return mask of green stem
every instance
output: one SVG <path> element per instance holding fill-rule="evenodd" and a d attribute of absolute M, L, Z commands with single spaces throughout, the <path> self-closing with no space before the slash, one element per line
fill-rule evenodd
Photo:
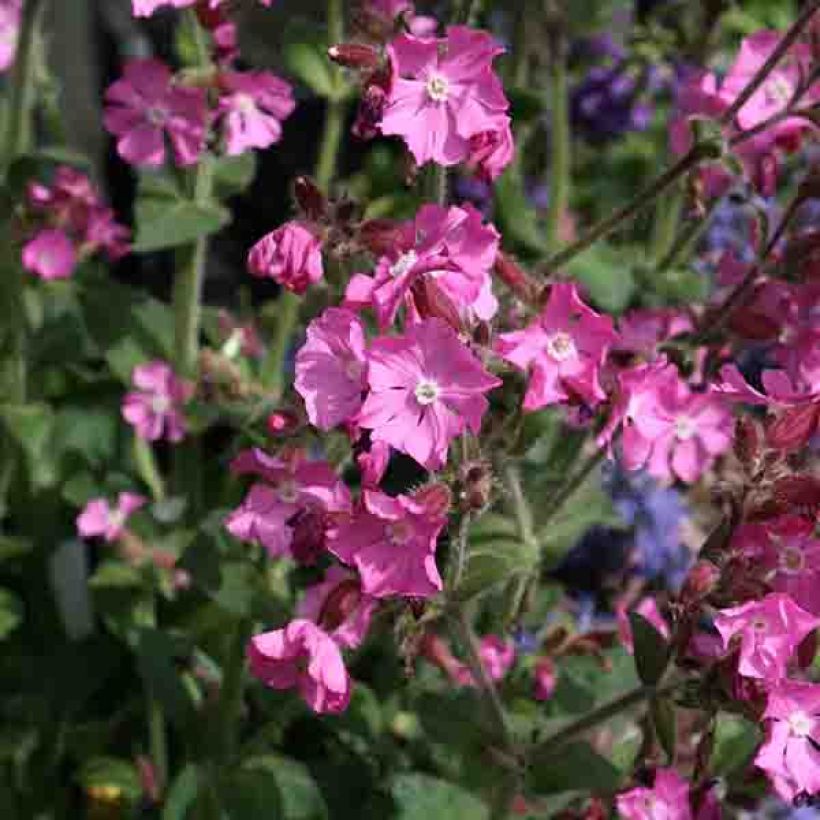
<path fill-rule="evenodd" d="M 150 758 L 155 768 L 160 794 L 164 793 L 168 783 L 168 758 L 165 721 L 163 709 L 153 693 L 147 688 L 146 693 L 146 708 L 147 712 Z"/>
<path fill-rule="evenodd" d="M 623 223 L 633 218 L 678 180 L 703 160 L 707 154 L 703 147 L 695 146 L 672 166 L 645 187 L 627 204 L 610 216 L 605 218 L 590 228 L 575 242 L 553 255 L 535 269 L 543 275 L 550 275 L 602 238 L 606 236 Z"/>
<path fill-rule="evenodd" d="M 344 125 L 345 107 L 341 100 L 329 99 L 327 103 L 324 128 L 315 173 L 315 178 L 319 188 L 326 192 L 335 175 L 338 155 Z"/>
<path fill-rule="evenodd" d="M 551 94 L 551 149 L 549 179 L 549 205 L 546 220 L 547 247 L 554 250 L 558 245 L 561 225 L 569 205 L 571 170 L 571 138 L 569 118 L 569 102 L 566 47 L 563 31 L 559 30 L 555 33 L 553 45 L 552 66 L 550 82 Z"/>
<path fill-rule="evenodd" d="M 301 301 L 299 297 L 287 290 L 283 290 L 276 302 L 276 323 L 272 340 L 261 370 L 260 379 L 265 388 L 272 403 L 279 402 L 284 392 L 285 382 L 284 362 L 288 351 L 293 330 L 298 320 Z"/>
<path fill-rule="evenodd" d="M 685 189 L 679 182 L 664 195 L 658 198 L 653 229 L 651 259 L 656 263 L 667 256 L 676 238 L 685 200 Z"/>
<path fill-rule="evenodd" d="M 558 749 L 569 741 L 653 697 L 660 697 L 673 692 L 682 687 L 684 681 L 677 680 L 660 687 L 645 686 L 641 685 L 619 696 L 564 726 L 535 745 L 531 750 L 532 754 L 541 754 Z"/>
<path fill-rule="evenodd" d="M 222 759 L 228 766 L 235 760 L 238 747 L 238 729 L 241 719 L 245 649 L 252 630 L 252 622 L 248 619 L 242 619 L 237 622 L 233 631 L 228 637 L 227 651 L 223 669 L 219 710 L 220 744 L 219 752 Z"/>
<path fill-rule="evenodd" d="M 711 224 L 712 218 L 721 200 L 715 198 L 709 205 L 705 214 L 701 219 L 695 219 L 687 221 L 672 241 L 665 255 L 656 263 L 655 272 L 659 273 L 669 270 L 681 261 L 686 261 L 696 244 Z"/>

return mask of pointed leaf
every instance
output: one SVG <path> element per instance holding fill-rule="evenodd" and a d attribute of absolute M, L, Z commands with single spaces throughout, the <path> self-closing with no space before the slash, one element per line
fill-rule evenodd
<path fill-rule="evenodd" d="M 633 638 L 635 663 L 638 674 L 642 682 L 648 686 L 654 686 L 659 682 L 665 671 L 670 659 L 670 647 L 666 640 L 651 623 L 637 612 L 630 612 L 629 617 Z"/>

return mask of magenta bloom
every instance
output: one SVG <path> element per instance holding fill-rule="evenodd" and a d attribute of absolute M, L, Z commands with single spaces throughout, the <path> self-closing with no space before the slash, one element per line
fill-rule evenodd
<path fill-rule="evenodd" d="M 446 517 L 431 509 L 420 499 L 404 495 L 392 497 L 375 490 L 364 490 L 362 507 L 332 533 L 327 548 L 341 560 L 357 569 L 361 578 L 362 590 L 368 595 L 380 598 L 394 595 L 425 598 L 433 595 L 442 589 L 442 582 L 435 561 L 436 539 L 446 523 Z"/>
<path fill-rule="evenodd" d="M 634 607 L 634 611 L 646 619 L 663 637 L 668 639 L 670 635 L 669 627 L 659 610 L 656 599 L 650 596 L 646 596 Z M 627 608 L 620 604 L 616 609 L 618 633 L 622 643 L 629 653 L 633 655 L 634 649 L 632 630 Z"/>
<path fill-rule="evenodd" d="M 820 625 L 820 619 L 799 607 L 787 594 L 773 593 L 758 601 L 752 601 L 737 607 L 721 610 L 715 619 L 715 626 L 722 637 L 724 648 L 728 649 L 733 639 L 740 642 L 740 660 L 738 668 L 740 675 L 775 682 L 784 677 L 787 665 L 798 646 L 806 636 Z"/>
<path fill-rule="evenodd" d="M 196 4 L 198 0 L 132 0 L 132 12 L 135 17 L 146 17 L 150 16 L 159 8 L 165 7 L 182 8 L 188 7 Z M 218 7 L 227 1 L 225 0 L 208 0 L 207 7 L 213 9 Z M 259 0 L 263 6 L 271 6 L 272 0 Z"/>
<path fill-rule="evenodd" d="M 764 718 L 767 722 L 767 737 L 755 759 L 755 764 L 767 774 L 780 798 L 790 802 L 802 793 L 814 795 L 820 791 L 820 684 L 794 681 L 783 681 L 770 692 Z"/>
<path fill-rule="evenodd" d="M 481 637 L 479 652 L 482 664 L 491 680 L 496 681 L 502 680 L 515 662 L 515 647 L 512 641 L 506 640 L 494 635 Z"/>
<path fill-rule="evenodd" d="M 674 769 L 657 769 L 653 788 L 639 787 L 618 795 L 616 802 L 619 815 L 624 820 L 692 820 L 692 815 L 689 797 L 689 785 Z"/>
<path fill-rule="evenodd" d="M 0 72 L 6 72 L 13 63 L 16 55 L 22 12 L 22 0 L 0 0 Z"/>
<path fill-rule="evenodd" d="M 476 171 L 479 177 L 492 182 L 496 180 L 513 159 L 515 154 L 515 146 L 509 117 L 504 117 L 499 119 L 496 129 L 482 132 L 475 135 L 470 139 L 470 154 L 467 160 L 468 166 Z"/>
<path fill-rule="evenodd" d="M 62 230 L 45 229 L 37 233 L 24 247 L 22 253 L 22 260 L 24 268 L 44 280 L 51 280 L 67 278 L 72 275 L 77 264 L 77 255 L 73 244 Z"/>
<path fill-rule="evenodd" d="M 248 269 L 252 275 L 262 278 L 271 278 L 287 289 L 297 294 L 303 294 L 308 286 L 321 280 L 323 273 L 323 265 L 320 239 L 305 225 L 295 221 L 286 223 L 258 241 L 251 250 L 248 257 Z"/>
<path fill-rule="evenodd" d="M 172 442 L 178 442 L 184 437 L 186 426 L 181 407 L 192 397 L 193 387 L 179 379 L 168 364 L 162 361 L 157 360 L 152 362 L 135 367 L 132 376 L 132 383 L 136 389 L 126 394 L 123 402 L 122 413 L 126 421 L 134 427 L 137 435 L 148 441 L 155 441 L 164 438 Z"/>
<path fill-rule="evenodd" d="M 574 284 L 559 282 L 552 286 L 548 302 L 538 319 L 523 330 L 503 334 L 497 342 L 497 352 L 519 369 L 530 372 L 530 379 L 523 406 L 525 410 L 532 411 L 548 405 L 579 400 L 588 405 L 595 405 L 607 398 L 600 383 L 600 372 L 609 347 L 618 339 L 611 319 L 595 312 L 582 301 Z"/>
<path fill-rule="evenodd" d="M 106 92 L 105 128 L 117 138 L 117 150 L 122 158 L 133 165 L 159 167 L 166 161 L 166 138 L 170 140 L 176 164 L 182 166 L 196 164 L 205 146 L 207 115 L 205 89 L 186 87 L 175 84 L 171 71 L 164 63 L 150 59 L 131 60 L 125 65 L 123 77 L 111 85 Z"/>
<path fill-rule="evenodd" d="M 502 383 L 488 373 L 448 325 L 438 319 L 430 319 L 413 326 L 402 336 L 376 339 L 371 346 L 368 357 L 368 381 L 370 390 L 358 418 L 359 425 L 371 430 L 371 440 L 384 442 L 414 458 L 429 470 L 444 466 L 450 441 L 467 430 L 478 433 L 487 404 L 484 394 Z"/>
<path fill-rule="evenodd" d="M 327 514 L 346 512 L 350 509 L 349 491 L 328 463 L 321 461 L 306 461 L 298 454 L 286 459 L 272 457 L 260 450 L 254 449 L 240 454 L 231 465 L 232 473 L 239 475 L 254 474 L 265 481 L 253 485 L 241 505 L 226 518 L 225 527 L 234 537 L 247 542 L 260 544 L 272 558 L 289 555 L 302 563 L 314 563 L 324 546 Z"/>
<path fill-rule="evenodd" d="M 239 155 L 252 148 L 267 148 L 280 140 L 282 133 L 282 121 L 292 113 L 295 105 L 290 84 L 268 71 L 243 72 L 229 71 L 219 75 L 222 92 L 218 107 L 225 133 L 226 153 L 231 156 Z"/>
<path fill-rule="evenodd" d="M 321 713 L 339 713 L 345 710 L 350 699 L 352 685 L 337 643 L 320 628 L 310 621 L 299 619 L 290 622 L 285 628 L 256 635 L 251 639 L 248 649 L 250 672 L 266 686 L 278 690 L 298 688 L 303 699 L 314 712 Z"/>
<path fill-rule="evenodd" d="M 304 399 L 310 422 L 321 430 L 329 430 L 352 419 L 362 406 L 362 397 L 366 387 L 366 342 L 364 326 L 356 314 L 342 308 L 328 308 L 323 314 L 308 325 L 306 342 L 296 355 L 295 389 Z"/>
<path fill-rule="evenodd" d="M 422 277 L 430 277 L 463 317 L 476 306 L 480 309 L 488 294 L 492 298 L 490 273 L 498 251 L 499 234 L 492 225 L 484 224 L 480 213 L 472 206 L 444 208 L 433 203 L 421 207 L 413 220 L 396 227 L 394 249 L 379 259 L 373 278 L 359 274 L 352 278 L 346 296 L 347 305 L 354 307 L 372 304 L 381 328 L 386 329 L 392 324 L 402 303 L 408 301 L 412 286 Z"/>
<path fill-rule="evenodd" d="M 446 38 L 420 38 L 400 34 L 387 48 L 394 75 L 380 126 L 382 134 L 402 137 L 419 165 L 432 161 L 447 167 L 467 160 L 471 153 L 470 139 L 475 135 L 502 130 L 508 105 L 500 82 L 492 69 L 492 60 L 503 50 L 488 33 L 461 26 L 448 27 Z"/>
<path fill-rule="evenodd" d="M 76 519 L 76 525 L 78 533 L 81 537 L 101 537 L 108 543 L 118 540 L 130 515 L 146 503 L 145 497 L 129 492 L 123 492 L 118 495 L 116 506 L 112 509 L 106 499 L 102 498 L 93 499 L 88 502 Z"/>
<path fill-rule="evenodd" d="M 308 588 L 297 608 L 297 616 L 321 625 L 341 647 L 354 648 L 361 645 L 369 629 L 371 619 L 379 602 L 375 598 L 362 592 L 360 579 L 354 574 L 336 565 L 326 571 L 325 580 Z"/>
<path fill-rule="evenodd" d="M 558 679 L 554 663 L 551 658 L 545 656 L 538 659 L 535 666 L 534 673 L 533 698 L 539 701 L 547 701 L 551 699 L 557 687 Z"/>

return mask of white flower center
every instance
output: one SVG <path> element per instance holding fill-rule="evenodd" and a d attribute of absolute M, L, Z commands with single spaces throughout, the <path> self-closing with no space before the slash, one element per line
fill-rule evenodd
<path fill-rule="evenodd" d="M 150 124 L 156 127 L 160 127 L 164 125 L 167 119 L 167 113 L 162 107 L 150 107 L 145 110 L 145 116 L 149 124 Z"/>
<path fill-rule="evenodd" d="M 291 479 L 285 479 L 277 486 L 277 494 L 281 501 L 285 503 L 295 503 L 298 498 L 298 488 L 295 482 Z"/>
<path fill-rule="evenodd" d="M 389 273 L 394 278 L 398 278 L 405 275 L 414 267 L 418 260 L 418 254 L 412 249 L 401 255 L 395 263 L 389 267 Z"/>
<path fill-rule="evenodd" d="M 151 410 L 158 415 L 165 415 L 171 408 L 171 402 L 168 396 L 162 395 L 154 395 L 150 401 Z"/>
<path fill-rule="evenodd" d="M 108 514 L 108 524 L 110 528 L 117 529 L 121 529 L 125 523 L 125 515 L 120 509 L 115 509 Z"/>
<path fill-rule="evenodd" d="M 684 415 L 679 415 L 675 420 L 674 428 L 676 439 L 686 441 L 695 436 L 697 431 L 697 427 L 695 422 L 690 416 Z"/>
<path fill-rule="evenodd" d="M 433 380 L 423 379 L 416 386 L 414 392 L 415 397 L 418 403 L 423 406 L 428 406 L 434 403 L 438 398 L 440 394 L 440 388 Z"/>
<path fill-rule="evenodd" d="M 798 574 L 803 570 L 805 562 L 805 557 L 803 552 L 799 548 L 793 547 L 784 548 L 781 554 L 781 568 L 786 572 L 790 574 Z"/>
<path fill-rule="evenodd" d="M 577 357 L 577 350 L 572 337 L 567 332 L 559 331 L 548 338 L 545 346 L 547 354 L 556 361 L 560 362 Z"/>
<path fill-rule="evenodd" d="M 255 112 L 257 108 L 255 101 L 250 95 L 243 93 L 236 93 L 234 97 L 233 101 L 236 108 L 239 112 L 245 115 L 251 114 Z"/>
<path fill-rule="evenodd" d="M 386 527 L 387 536 L 391 543 L 397 546 L 403 546 L 413 537 L 413 528 L 408 522 L 402 521 L 398 521 L 390 524 Z"/>
<path fill-rule="evenodd" d="M 443 102 L 447 100 L 449 93 L 449 81 L 444 76 L 437 74 L 432 74 L 427 78 L 426 88 L 427 94 L 430 100 L 434 102 Z"/>
<path fill-rule="evenodd" d="M 771 78 L 766 85 L 765 92 L 767 97 L 770 102 L 778 104 L 784 107 L 790 103 L 794 93 L 794 89 L 789 80 L 782 76 L 776 76 Z"/>
<path fill-rule="evenodd" d="M 814 726 L 814 722 L 811 716 L 802 711 L 798 711 L 790 715 L 787 721 L 792 734 L 797 737 L 804 738 L 809 736 Z"/>

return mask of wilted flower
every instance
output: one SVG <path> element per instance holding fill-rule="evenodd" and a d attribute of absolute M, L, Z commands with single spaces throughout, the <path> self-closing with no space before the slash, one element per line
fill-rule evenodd
<path fill-rule="evenodd" d="M 271 278 L 287 289 L 297 294 L 303 294 L 309 285 L 320 281 L 323 276 L 322 246 L 320 240 L 308 226 L 291 220 L 258 241 L 251 250 L 248 257 L 248 269 L 252 275 L 262 278 Z"/>

